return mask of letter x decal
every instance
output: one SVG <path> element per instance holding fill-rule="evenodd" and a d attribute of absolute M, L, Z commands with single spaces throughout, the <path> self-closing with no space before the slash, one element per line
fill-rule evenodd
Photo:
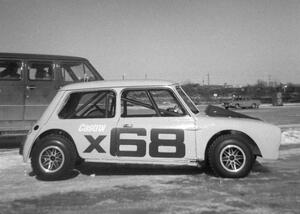
<path fill-rule="evenodd" d="M 101 141 L 106 137 L 105 135 L 101 135 L 99 136 L 95 139 L 94 140 L 93 136 L 89 135 L 85 135 L 86 139 L 90 142 L 90 144 L 84 151 L 84 153 L 89 153 L 93 151 L 95 149 L 100 153 L 106 153 L 102 147 L 100 145 Z"/>

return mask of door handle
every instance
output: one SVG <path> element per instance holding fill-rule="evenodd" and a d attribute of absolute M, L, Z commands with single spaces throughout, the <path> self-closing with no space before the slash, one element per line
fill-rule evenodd
<path fill-rule="evenodd" d="M 26 88 L 28 90 L 32 90 L 38 88 L 36 86 L 32 85 L 27 85 Z"/>
<path fill-rule="evenodd" d="M 132 128 L 133 126 L 133 124 L 124 124 L 123 127 L 126 128 Z"/>

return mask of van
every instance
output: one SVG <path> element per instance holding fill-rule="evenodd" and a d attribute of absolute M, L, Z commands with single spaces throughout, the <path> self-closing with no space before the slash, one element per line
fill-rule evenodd
<path fill-rule="evenodd" d="M 8 53 L 0 53 L 0 136 L 13 136 L 26 134 L 36 120 L 40 117 L 59 89 L 64 85 L 77 82 L 85 82 L 99 80 L 103 80 L 102 76 L 94 68 L 87 59 L 79 57 L 32 54 Z"/>

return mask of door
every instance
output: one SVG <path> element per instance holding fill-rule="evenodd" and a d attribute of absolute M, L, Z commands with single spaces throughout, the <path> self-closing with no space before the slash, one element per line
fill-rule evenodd
<path fill-rule="evenodd" d="M 59 84 L 57 80 L 57 76 L 55 70 L 55 64 L 50 61 L 29 61 L 25 64 L 27 64 L 27 70 L 25 92 L 25 112 L 24 116 L 25 120 L 35 120 L 39 119 L 42 114 L 53 98 L 59 88 Z"/>
<path fill-rule="evenodd" d="M 160 89 L 133 89 L 125 90 L 122 94 L 122 100 L 121 117 L 115 130 L 115 140 L 111 144 L 111 155 L 120 160 L 137 162 L 142 163 L 185 163 L 189 160 L 193 160 L 196 158 L 195 139 L 195 121 L 184 108 L 171 89 L 165 88 Z"/>
<path fill-rule="evenodd" d="M 14 60 L 0 59 L 0 121 L 17 121 L 23 120 L 24 106 L 24 88 L 25 86 L 21 60 Z"/>

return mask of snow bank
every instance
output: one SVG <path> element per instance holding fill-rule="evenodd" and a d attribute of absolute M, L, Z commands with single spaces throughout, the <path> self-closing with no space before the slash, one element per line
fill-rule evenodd
<path fill-rule="evenodd" d="M 290 129 L 283 131 L 281 135 L 281 143 L 282 145 L 291 144 L 300 144 L 300 130 Z"/>

